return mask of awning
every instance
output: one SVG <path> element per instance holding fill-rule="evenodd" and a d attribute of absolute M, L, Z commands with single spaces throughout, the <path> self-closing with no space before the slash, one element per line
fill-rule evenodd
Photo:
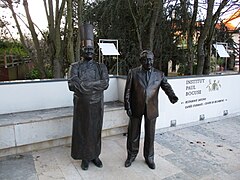
<path fill-rule="evenodd" d="M 113 43 L 98 43 L 98 44 L 103 55 L 120 55 L 118 51 Z"/>
<path fill-rule="evenodd" d="M 219 56 L 222 57 L 230 57 L 224 46 L 220 44 L 213 44 L 214 48 L 216 49 Z"/>

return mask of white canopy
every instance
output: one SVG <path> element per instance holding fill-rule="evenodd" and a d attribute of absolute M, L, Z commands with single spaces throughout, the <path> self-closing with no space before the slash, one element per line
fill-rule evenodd
<path fill-rule="evenodd" d="M 120 55 L 118 51 L 113 43 L 98 43 L 98 44 L 103 55 Z"/>
<path fill-rule="evenodd" d="M 216 49 L 219 56 L 222 57 L 230 57 L 224 46 L 220 44 L 213 44 L 214 48 Z"/>

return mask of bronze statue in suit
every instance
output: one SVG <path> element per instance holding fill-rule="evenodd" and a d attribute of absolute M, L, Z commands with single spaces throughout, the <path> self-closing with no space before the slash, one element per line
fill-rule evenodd
<path fill-rule="evenodd" d="M 127 148 L 128 156 L 125 162 L 125 167 L 129 167 L 136 157 L 138 153 L 139 149 L 139 143 L 140 137 L 142 116 L 144 116 L 145 122 L 144 154 L 145 161 L 150 169 L 155 169 L 154 156 L 154 147 L 155 127 L 156 119 L 158 116 L 158 96 L 160 87 L 162 88 L 168 97 L 171 103 L 177 103 L 178 99 L 173 90 L 171 86 L 162 72 L 152 67 L 153 66 L 154 56 L 152 52 L 148 50 L 144 50 L 140 55 L 141 66 L 130 70 L 127 79 L 125 89 L 124 97 L 125 109 L 130 119 L 128 127 Z"/>

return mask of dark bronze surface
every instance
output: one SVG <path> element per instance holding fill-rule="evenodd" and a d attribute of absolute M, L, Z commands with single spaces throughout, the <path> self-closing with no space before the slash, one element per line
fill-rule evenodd
<path fill-rule="evenodd" d="M 90 162 L 92 160 L 97 159 L 101 152 L 101 135 L 103 119 L 103 99 L 103 91 L 107 89 L 109 84 L 109 78 L 107 68 L 104 64 L 99 64 L 93 60 L 93 46 L 89 46 L 83 49 L 83 56 L 84 60 L 71 64 L 69 75 L 70 76 L 68 82 L 70 90 L 74 92 L 74 96 L 73 100 L 74 104 L 73 117 L 73 124 L 72 141 L 71 154 L 72 158 L 85 160 Z"/>
<path fill-rule="evenodd" d="M 125 88 L 124 99 L 125 109 L 130 119 L 128 127 L 128 132 L 127 145 L 128 157 L 134 157 L 138 154 L 139 148 L 139 142 L 140 138 L 141 126 L 142 117 L 144 116 L 145 122 L 145 127 L 144 150 L 144 155 L 146 162 L 152 162 L 147 164 L 154 164 L 154 145 L 155 127 L 156 119 L 159 115 L 158 108 L 158 96 L 160 87 L 165 92 L 172 104 L 173 103 L 177 103 L 178 99 L 173 90 L 171 86 L 167 81 L 167 79 L 162 72 L 152 67 L 154 59 L 154 55 L 151 51 L 145 50 L 140 55 L 141 66 L 130 70 L 127 79 Z"/>

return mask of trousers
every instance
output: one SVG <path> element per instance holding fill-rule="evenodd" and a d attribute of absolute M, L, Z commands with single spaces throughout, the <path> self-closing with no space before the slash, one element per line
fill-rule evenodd
<path fill-rule="evenodd" d="M 142 117 L 131 117 L 129 123 L 128 127 L 127 146 L 128 158 L 135 157 L 136 157 L 139 151 L 139 146 L 141 131 L 141 127 Z M 144 115 L 145 124 L 144 127 L 145 132 L 144 141 L 144 149 L 143 153 L 145 160 L 154 160 L 154 146 L 155 130 L 156 118 L 149 120 L 151 119 L 147 119 L 147 116 Z"/>

